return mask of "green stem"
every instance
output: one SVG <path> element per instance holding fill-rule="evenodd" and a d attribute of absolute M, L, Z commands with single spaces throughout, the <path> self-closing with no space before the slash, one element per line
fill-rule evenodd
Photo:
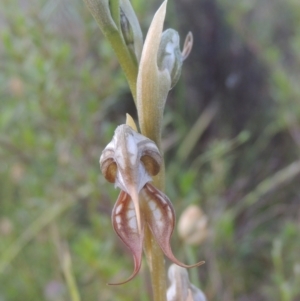
<path fill-rule="evenodd" d="M 81 300 L 80 296 L 76 282 L 72 269 L 72 264 L 71 257 L 69 251 L 66 251 L 66 249 L 63 255 L 62 264 L 63 273 L 65 277 L 68 288 L 70 295 L 72 301 L 79 301 Z"/>
<path fill-rule="evenodd" d="M 59 230 L 56 224 L 57 223 L 53 223 L 51 229 L 53 240 L 56 247 L 60 263 L 61 268 L 67 285 L 68 290 L 70 295 L 71 301 L 81 301 L 80 295 L 79 292 L 73 272 L 71 256 L 67 242 L 61 240 Z"/>
<path fill-rule="evenodd" d="M 146 224 L 144 232 L 145 237 L 144 238 L 144 249 L 146 256 L 147 261 L 149 268 L 151 277 L 153 296 L 153 301 L 166 301 L 166 289 L 167 291 L 166 276 L 164 255 L 161 249 L 155 240 L 149 227 Z M 165 173 L 164 168 L 164 164 L 162 164 L 160 173 L 153 179 L 154 186 L 161 190 L 164 190 L 164 177 Z"/>
<path fill-rule="evenodd" d="M 134 61 L 128 49 L 123 40 L 119 34 L 120 33 L 116 31 L 116 32 L 110 34 L 106 36 L 110 43 L 113 49 L 124 72 L 128 82 L 135 104 L 136 102 L 136 85 L 138 70 L 138 66 Z"/>
<path fill-rule="evenodd" d="M 129 84 L 130 89 L 132 93 L 135 102 L 136 104 L 136 83 L 137 79 L 138 67 L 137 61 L 133 59 L 127 46 L 123 38 L 120 27 L 120 12 L 119 1 L 113 0 L 112 1 L 106 0 L 101 1 L 95 0 L 85 0 L 86 4 L 105 36 L 108 40 L 112 47 L 115 53 L 124 72 Z"/>
<path fill-rule="evenodd" d="M 186 255 L 188 259 L 188 263 L 192 265 L 193 264 L 196 262 L 197 262 L 197 258 L 196 258 L 194 250 L 192 247 L 192 246 L 184 244 Z M 196 287 L 200 288 L 200 282 L 197 269 L 190 269 L 190 273 L 191 283 L 193 283 Z"/>
<path fill-rule="evenodd" d="M 152 285 L 153 297 L 153 301 L 166 301 L 166 275 L 164 261 L 164 257 L 163 253 L 153 237 L 153 235 L 147 225 L 144 233 L 145 236 L 144 241 L 144 247 L 146 256 L 150 271 Z"/>

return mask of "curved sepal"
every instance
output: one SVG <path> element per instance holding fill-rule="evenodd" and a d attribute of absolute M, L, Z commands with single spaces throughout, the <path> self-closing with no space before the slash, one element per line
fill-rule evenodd
<path fill-rule="evenodd" d="M 145 219 L 148 224 L 151 231 L 157 242 L 166 256 L 173 262 L 178 265 L 182 267 L 189 268 L 199 266 L 204 264 L 204 260 L 193 265 L 187 265 L 179 261 L 174 255 L 171 249 L 170 242 L 171 237 L 175 224 L 175 214 L 173 206 L 171 202 L 168 197 L 159 190 L 149 183 L 147 183 L 141 191 L 144 201 L 142 205 L 143 207 L 143 211 L 145 215 Z"/>
<path fill-rule="evenodd" d="M 143 234 L 143 223 L 141 224 L 142 230 L 139 234 L 139 232 L 136 215 L 135 208 L 130 196 L 125 191 L 121 191 L 112 212 L 112 223 L 115 231 L 120 238 L 123 242 L 129 249 L 132 253 L 133 258 L 134 262 L 134 270 L 131 276 L 126 280 L 118 283 L 108 284 L 111 285 L 118 285 L 126 283 L 135 277 L 139 271 L 141 266 L 142 256 Z"/>

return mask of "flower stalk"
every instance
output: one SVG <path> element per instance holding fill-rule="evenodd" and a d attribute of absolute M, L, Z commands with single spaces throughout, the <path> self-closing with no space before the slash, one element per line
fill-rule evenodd
<path fill-rule="evenodd" d="M 165 263 L 163 253 L 154 239 L 152 234 L 148 227 L 147 227 L 145 231 L 145 241 L 144 245 L 146 257 L 150 272 L 152 287 L 153 296 L 153 300 L 158 301 L 166 301 L 166 292 L 167 288 L 166 279 Z"/>

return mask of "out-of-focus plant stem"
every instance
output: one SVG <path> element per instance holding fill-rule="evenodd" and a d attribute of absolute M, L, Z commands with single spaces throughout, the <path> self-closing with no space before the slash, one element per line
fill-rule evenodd
<path fill-rule="evenodd" d="M 81 301 L 80 295 L 78 289 L 73 271 L 72 264 L 71 255 L 66 241 L 61 241 L 59 230 L 55 222 L 51 225 L 51 227 L 54 242 L 56 246 L 62 271 L 67 285 L 71 300 L 72 301 Z"/>
<path fill-rule="evenodd" d="M 191 264 L 192 264 L 197 261 L 197 259 L 195 255 L 195 252 L 192 246 L 185 244 L 184 245 L 186 254 L 187 254 L 188 263 Z M 190 275 L 191 279 L 191 283 L 193 283 L 196 287 L 200 288 L 200 282 L 198 274 L 196 269 L 191 269 Z"/>

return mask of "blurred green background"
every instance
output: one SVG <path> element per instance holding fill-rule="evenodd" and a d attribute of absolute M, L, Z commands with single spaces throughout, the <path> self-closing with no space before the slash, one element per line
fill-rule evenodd
<path fill-rule="evenodd" d="M 300 2 L 296 0 L 169 0 L 166 26 L 178 29 L 182 37 L 190 30 L 194 33 L 194 49 L 184 65 L 180 81 L 170 93 L 166 108 L 163 140 L 166 162 L 166 193 L 173 202 L 178 217 L 191 203 L 200 206 L 208 218 L 207 237 L 199 246 L 187 246 L 174 231 L 172 242 L 175 255 L 187 264 L 204 259 L 206 264 L 191 272 L 192 281 L 201 287 L 210 301 L 258 301 L 263 300 L 300 301 L 300 78 Z M 76 300 L 76 291 L 82 300 L 132 300 L 151 301 L 151 287 L 145 262 L 139 276 L 123 286 L 110 287 L 105 284 L 125 279 L 133 269 L 132 257 L 111 228 L 110 213 L 119 192 L 101 176 L 98 161 L 102 150 L 112 137 L 115 127 L 124 122 L 126 111 L 136 118 L 136 113 L 125 78 L 111 49 L 82 1 L 76 0 L 1 0 L 0 7 L 0 301 L 27 301 L 40 300 L 59 301 Z M 159 1 L 132 0 L 145 35 Z"/>

